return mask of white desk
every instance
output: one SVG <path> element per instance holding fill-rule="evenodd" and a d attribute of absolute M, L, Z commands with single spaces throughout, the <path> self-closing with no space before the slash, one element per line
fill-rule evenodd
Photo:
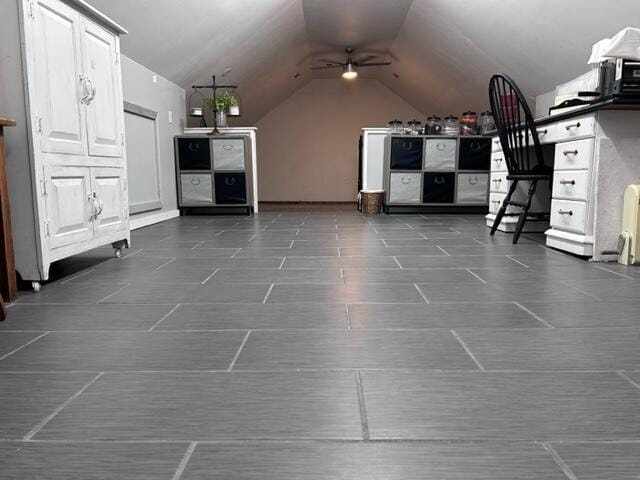
<path fill-rule="evenodd" d="M 524 227 L 526 231 L 544 228 L 548 246 L 586 257 L 591 257 L 595 261 L 615 261 L 617 256 L 608 252 L 616 251 L 622 216 L 624 190 L 628 185 L 640 183 L 640 116 L 639 105 L 622 105 L 611 103 L 605 103 L 600 106 L 591 106 L 570 113 L 547 117 L 536 122 L 541 145 L 555 145 L 551 201 L 549 205 L 549 192 L 541 188 L 536 194 L 531 211 L 546 211 L 551 213 L 549 225 L 529 223 Z M 506 168 L 499 141 L 496 136 L 493 140 L 490 205 L 490 213 L 486 218 L 487 226 L 491 226 L 509 186 L 506 180 Z M 513 231 L 517 217 L 505 217 L 500 227 L 501 231 Z"/>

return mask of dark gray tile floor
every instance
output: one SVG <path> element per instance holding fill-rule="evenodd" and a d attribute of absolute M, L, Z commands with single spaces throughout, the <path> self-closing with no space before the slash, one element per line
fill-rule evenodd
<path fill-rule="evenodd" d="M 426 479 L 623 480 L 640 478 L 640 269 L 612 264 L 595 264 L 545 248 L 541 234 L 526 234 L 516 247 L 505 233 L 491 238 L 481 216 L 406 215 L 366 217 L 346 211 L 265 213 L 251 217 L 182 217 L 133 232 L 132 247 L 117 261 L 106 247 L 55 265 L 52 280 L 37 294 L 22 291 L 0 328 L 0 478 L 265 479 Z"/>

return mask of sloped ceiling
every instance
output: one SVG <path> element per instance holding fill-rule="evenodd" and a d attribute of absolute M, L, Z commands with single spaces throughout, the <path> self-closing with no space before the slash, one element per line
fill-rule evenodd
<path fill-rule="evenodd" d="M 360 74 L 378 79 L 423 113 L 459 113 L 469 108 L 480 110 L 486 108 L 486 87 L 491 73 L 504 72 L 513 76 L 530 97 L 552 90 L 555 86 L 584 72 L 591 45 L 600 39 L 614 34 L 640 17 L 640 2 L 636 0 L 617 0 L 609 2 L 577 0 L 217 0 L 90 0 L 93 5 L 127 28 L 131 34 L 122 38 L 123 53 L 188 90 L 193 83 L 208 83 L 211 74 L 217 74 L 220 81 L 240 85 L 244 112 L 242 122 L 252 124 L 313 78 L 323 78 L 340 75 L 336 70 L 311 71 L 309 66 L 321 64 L 320 59 L 341 60 L 345 46 L 356 48 L 356 57 L 374 54 L 394 62 L 391 67 L 363 69 Z"/>

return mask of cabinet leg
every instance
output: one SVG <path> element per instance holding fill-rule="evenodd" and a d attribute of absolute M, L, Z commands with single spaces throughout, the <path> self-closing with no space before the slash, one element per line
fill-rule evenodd
<path fill-rule="evenodd" d="M 32 281 L 31 285 L 34 293 L 39 293 L 41 289 L 41 283 L 37 281 Z"/>
<path fill-rule="evenodd" d="M 128 242 L 125 240 L 123 240 L 118 242 L 112 243 L 112 247 L 114 248 L 114 254 L 115 258 L 120 258 L 122 254 L 122 248 L 128 248 Z"/>

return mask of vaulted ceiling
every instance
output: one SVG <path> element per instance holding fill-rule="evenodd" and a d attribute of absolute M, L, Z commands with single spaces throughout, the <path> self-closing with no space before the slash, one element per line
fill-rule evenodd
<path fill-rule="evenodd" d="M 325 78 L 340 75 L 334 70 L 311 71 L 310 66 L 323 64 L 320 59 L 343 60 L 345 46 L 356 48 L 356 57 L 374 55 L 393 62 L 393 66 L 362 69 L 361 74 L 378 79 L 422 112 L 444 114 L 486 108 L 486 85 L 493 72 L 510 73 L 530 97 L 552 90 L 554 86 L 585 72 L 591 45 L 600 39 L 614 34 L 640 17 L 640 2 L 636 0 L 618 0 L 604 3 L 594 0 L 202 0 L 90 0 L 91 4 L 123 25 L 130 33 L 122 39 L 122 53 L 189 90 L 191 85 L 209 81 L 212 73 L 225 83 L 236 83 L 240 86 L 244 111 L 243 122 L 253 123 L 313 78 Z"/>

